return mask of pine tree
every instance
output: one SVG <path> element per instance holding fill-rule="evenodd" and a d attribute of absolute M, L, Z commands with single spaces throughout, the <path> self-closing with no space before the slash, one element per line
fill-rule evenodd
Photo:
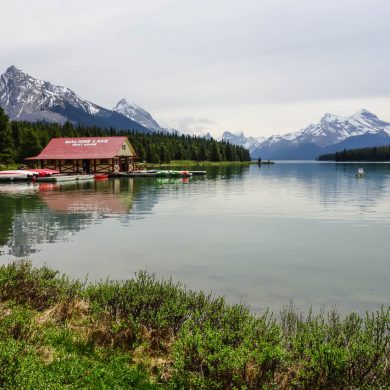
<path fill-rule="evenodd" d="M 11 127 L 9 123 L 9 119 L 2 108 L 0 106 L 0 163 L 7 164 L 14 162 L 15 154 L 15 150 L 12 136 L 12 132 Z"/>
<path fill-rule="evenodd" d="M 22 142 L 20 146 L 19 155 L 21 159 L 24 159 L 28 157 L 33 157 L 40 153 L 42 149 L 42 146 L 39 139 L 38 134 L 36 130 L 31 128 L 28 128 L 24 130 L 23 138 Z"/>
<path fill-rule="evenodd" d="M 221 154 L 217 142 L 213 141 L 211 146 L 210 155 L 210 161 L 217 162 L 221 161 Z"/>

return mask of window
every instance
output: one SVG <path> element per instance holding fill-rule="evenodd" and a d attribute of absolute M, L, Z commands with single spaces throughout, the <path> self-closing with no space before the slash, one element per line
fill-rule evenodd
<path fill-rule="evenodd" d="M 126 150 L 126 144 L 123 144 L 122 146 L 122 150 Z"/>

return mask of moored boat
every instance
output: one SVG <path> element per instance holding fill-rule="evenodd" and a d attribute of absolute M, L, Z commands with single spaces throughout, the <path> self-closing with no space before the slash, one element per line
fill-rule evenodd
<path fill-rule="evenodd" d="M 26 180 L 24 181 L 34 180 L 35 177 L 34 172 L 26 170 L 6 170 L 4 171 L 0 171 L 0 180 L 5 181 L 11 181 Z"/>
<path fill-rule="evenodd" d="M 108 174 L 106 173 L 102 173 L 98 174 L 94 174 L 96 175 L 94 176 L 96 180 L 108 179 Z"/>
<path fill-rule="evenodd" d="M 39 182 L 63 182 L 74 181 L 78 180 L 78 175 L 57 174 L 56 174 L 53 174 L 55 175 L 39 177 L 37 180 Z"/>
<path fill-rule="evenodd" d="M 82 181 L 83 180 L 92 180 L 96 177 L 92 174 L 86 174 L 84 175 L 78 175 L 76 176 L 76 180 Z"/>

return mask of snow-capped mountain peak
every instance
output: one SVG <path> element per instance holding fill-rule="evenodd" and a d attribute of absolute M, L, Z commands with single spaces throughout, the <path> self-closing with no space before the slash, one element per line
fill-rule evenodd
<path fill-rule="evenodd" d="M 323 147 L 340 142 L 350 137 L 366 134 L 375 134 L 384 131 L 390 133 L 390 125 L 378 119 L 376 115 L 365 109 L 362 109 L 348 117 L 337 116 L 333 114 L 327 113 L 322 117 L 318 123 L 314 123 L 303 129 L 297 132 L 288 134 L 280 138 L 297 143 L 312 143 L 318 146 Z"/>
<path fill-rule="evenodd" d="M 261 137 L 257 138 L 251 137 L 246 137 L 242 131 L 240 131 L 233 133 L 229 131 L 225 131 L 219 139 L 219 140 L 223 140 L 236 145 L 242 146 L 249 150 L 251 152 L 259 146 L 265 139 L 266 138 Z"/>
<path fill-rule="evenodd" d="M 78 108 L 92 115 L 98 113 L 102 108 L 77 96 L 73 91 L 66 87 L 53 85 L 49 82 L 36 79 L 12 65 L 0 76 L 0 104 L 6 108 L 7 113 L 12 119 L 25 120 L 49 119 L 47 116 L 54 118 L 59 116 L 50 110 L 57 106 L 63 106 L 64 103 L 69 103 L 73 108 Z M 62 123 L 67 119 L 65 117 Z"/>
<path fill-rule="evenodd" d="M 136 104 L 128 102 L 125 98 L 122 98 L 116 105 L 113 110 L 125 116 L 130 119 L 142 124 L 142 125 L 155 131 L 164 131 L 151 115 L 151 114 Z"/>
<path fill-rule="evenodd" d="M 379 119 L 376 115 L 365 109 L 362 109 L 357 112 L 349 116 L 343 117 L 328 113 L 321 118 L 318 123 L 314 123 L 301 130 L 281 136 L 272 136 L 266 139 L 257 149 L 253 151 L 252 156 L 262 155 L 264 158 L 289 159 L 300 159 L 315 158 L 323 151 L 327 151 L 339 148 L 361 147 L 390 144 L 390 124 Z"/>
<path fill-rule="evenodd" d="M 39 80 L 25 73 L 13 65 L 8 68 L 0 77 L 0 105 L 12 120 L 38 121 L 39 120 L 51 122 L 62 123 L 69 121 L 75 124 L 107 128 L 111 127 L 120 130 L 124 130 L 131 129 L 143 132 L 150 131 L 140 124 L 118 113 L 107 109 L 82 98 L 70 89 L 62 86 L 58 86 L 46 81 Z"/>

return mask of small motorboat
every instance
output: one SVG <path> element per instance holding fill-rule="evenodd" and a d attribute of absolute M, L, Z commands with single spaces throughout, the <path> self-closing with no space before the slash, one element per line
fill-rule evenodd
<path fill-rule="evenodd" d="M 355 175 L 357 178 L 361 178 L 365 176 L 365 174 L 363 168 L 358 168 L 358 170 Z"/>
<path fill-rule="evenodd" d="M 7 170 L 3 171 L 0 171 L 0 180 L 8 181 L 23 180 L 34 180 L 35 176 L 34 172 L 33 171 L 23 170 Z"/>

